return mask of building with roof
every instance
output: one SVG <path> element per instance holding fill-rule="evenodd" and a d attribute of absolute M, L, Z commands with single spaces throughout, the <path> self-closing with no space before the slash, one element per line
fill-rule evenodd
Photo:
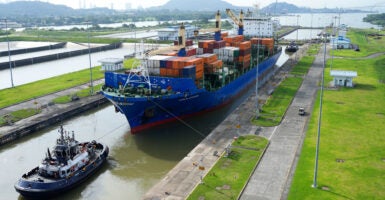
<path fill-rule="evenodd" d="M 98 61 L 102 64 L 102 70 L 107 71 L 115 71 L 123 69 L 123 59 L 121 58 L 106 58 Z"/>
<path fill-rule="evenodd" d="M 158 36 L 159 40 L 178 40 L 180 26 L 171 26 L 167 28 L 158 29 Z M 197 29 L 193 26 L 185 25 L 185 37 L 188 38 L 193 38 L 194 36 L 194 30 Z"/>
<path fill-rule="evenodd" d="M 350 49 L 351 47 L 351 43 L 349 38 L 342 36 L 337 36 L 339 37 L 332 38 L 330 41 L 331 44 L 333 49 Z"/>
<path fill-rule="evenodd" d="M 330 74 L 333 78 L 333 84 L 336 88 L 338 86 L 353 87 L 353 78 L 358 76 L 356 71 L 350 71 L 336 70 L 332 70 L 331 69 Z"/>

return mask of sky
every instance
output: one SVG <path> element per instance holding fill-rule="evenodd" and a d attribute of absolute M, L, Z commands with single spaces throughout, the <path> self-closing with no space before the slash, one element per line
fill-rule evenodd
<path fill-rule="evenodd" d="M 315 8 L 325 8 L 323 7 L 332 8 L 337 8 L 366 9 L 364 10 L 373 9 L 379 9 L 377 8 L 385 9 L 385 0 L 369 0 L 365 1 L 357 0 L 224 0 L 234 5 L 241 6 L 250 6 L 256 3 L 261 7 L 264 7 L 272 3 L 276 2 L 286 2 L 297 6 Z M 106 7 L 115 9 L 138 8 L 140 7 L 144 8 L 152 6 L 156 6 L 161 5 L 165 3 L 170 0 L 104 0 L 39 0 L 42 1 L 47 2 L 55 4 L 61 4 L 66 5 L 73 8 L 77 8 Z M 13 1 L 17 0 L 0 0 L 0 2 L 4 3 Z M 28 0 L 31 1 L 38 1 L 36 0 Z"/>

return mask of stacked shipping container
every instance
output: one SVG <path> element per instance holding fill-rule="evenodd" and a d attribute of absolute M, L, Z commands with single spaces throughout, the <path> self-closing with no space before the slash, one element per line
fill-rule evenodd
<path fill-rule="evenodd" d="M 260 54 L 264 53 L 265 50 L 273 51 L 274 45 L 274 40 L 271 38 L 252 38 L 248 41 L 243 41 L 244 39 L 243 35 L 232 36 L 222 35 L 223 39 L 219 41 L 211 40 L 198 41 L 198 48 L 192 47 L 192 41 L 187 43 L 190 45 L 185 47 L 186 57 L 182 57 L 174 56 L 178 53 L 172 52 L 161 55 L 153 56 L 144 61 L 146 64 L 150 75 L 173 77 L 188 77 L 198 81 L 202 79 L 204 74 L 215 73 L 222 73 L 223 63 L 229 64 L 238 68 L 238 70 L 243 70 L 250 67 L 252 56 L 256 58 L 256 51 L 258 47 L 263 49 Z M 174 44 L 178 45 L 176 40 Z"/>

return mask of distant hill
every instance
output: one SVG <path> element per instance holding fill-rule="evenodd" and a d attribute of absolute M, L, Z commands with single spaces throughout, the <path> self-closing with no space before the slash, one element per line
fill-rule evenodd
<path fill-rule="evenodd" d="M 118 11 L 106 8 L 78 9 L 74 9 L 67 6 L 54 4 L 38 1 L 14 1 L 16 2 L 4 3 L 0 3 L 0 18 L 22 18 L 26 21 L 28 17 L 35 18 L 67 16 L 75 17 L 80 16 L 87 16 L 91 15 L 98 16 L 107 16 L 121 13 Z M 183 12 L 190 11 L 216 11 L 218 10 L 223 11 L 227 8 L 238 10 L 242 9 L 245 10 L 252 7 L 252 4 L 248 7 L 238 7 L 222 0 L 196 0 L 192 1 L 178 0 L 170 0 L 162 6 L 152 7 L 145 9 L 149 11 L 162 9 L 171 11 L 178 10 Z M 261 13 L 279 14 L 286 13 L 332 12 L 339 12 L 339 9 L 330 9 L 326 8 L 322 9 L 314 9 L 303 7 L 299 7 L 292 4 L 283 2 L 279 3 L 273 3 L 261 9 Z M 345 10 L 342 12 L 363 12 L 358 10 Z"/>
<path fill-rule="evenodd" d="M 180 0 L 170 0 L 165 4 L 161 6 L 153 7 L 148 8 L 151 10 L 158 9 L 178 10 L 185 11 L 215 11 L 219 10 L 223 11 L 227 8 L 236 9 L 236 8 L 240 8 L 222 0 L 196 0 L 192 1 Z"/>
<path fill-rule="evenodd" d="M 293 4 L 290 4 L 285 2 L 281 2 L 279 3 L 272 3 L 265 7 L 261 9 L 261 13 L 279 14 L 292 13 L 337 13 L 341 11 L 345 13 L 350 12 L 369 12 L 367 11 L 358 10 L 352 9 L 343 9 L 341 10 L 337 8 L 328 8 L 314 9 L 307 7 L 299 7 Z"/>
<path fill-rule="evenodd" d="M 15 1 L 17 2 L 12 2 L 4 4 L 5 3 L 0 3 L 0 17 L 15 16 L 22 16 L 26 17 L 31 16 L 36 17 L 59 16 L 68 16 L 94 14 L 102 14 L 115 13 L 115 11 L 107 8 L 83 9 L 73 9 L 67 6 L 61 5 L 52 4 L 44 2 L 36 1 Z"/>

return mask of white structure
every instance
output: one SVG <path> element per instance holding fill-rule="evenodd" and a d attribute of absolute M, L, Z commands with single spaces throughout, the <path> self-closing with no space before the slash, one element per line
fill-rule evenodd
<path fill-rule="evenodd" d="M 119 58 L 106 58 L 104 59 L 99 61 L 102 65 L 102 70 L 107 71 L 114 71 L 123 69 L 123 59 Z"/>
<path fill-rule="evenodd" d="M 169 26 L 171 27 L 160 29 L 158 29 L 158 36 L 159 40 L 177 40 L 178 38 L 179 30 L 180 26 Z M 194 33 L 195 27 L 191 26 L 185 25 L 185 38 L 192 38 L 194 37 Z"/>
<path fill-rule="evenodd" d="M 353 87 L 353 78 L 358 76 L 356 71 L 349 71 L 335 70 L 331 70 L 330 74 L 333 78 L 334 87 L 335 86 L 340 86 Z"/>
<path fill-rule="evenodd" d="M 246 12 L 243 20 L 244 30 L 244 35 L 249 36 L 253 36 L 253 37 L 257 36 L 262 37 L 273 37 L 274 35 L 275 29 L 281 28 L 278 20 L 277 19 L 273 20 L 272 21 L 271 16 L 265 15 L 260 14 L 258 8 L 255 8 L 257 9 L 253 12 L 249 10 Z"/>
<path fill-rule="evenodd" d="M 351 44 L 350 39 L 342 36 L 338 36 L 337 38 L 332 38 L 330 42 L 330 45 L 331 43 L 333 49 L 349 49 L 351 48 Z"/>

